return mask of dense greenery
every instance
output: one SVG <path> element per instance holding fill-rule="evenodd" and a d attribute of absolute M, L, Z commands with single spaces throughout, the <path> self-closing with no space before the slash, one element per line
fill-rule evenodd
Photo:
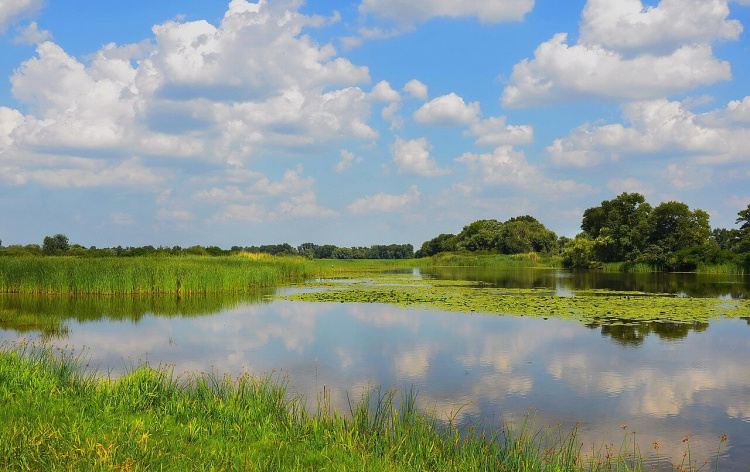
<path fill-rule="evenodd" d="M 432 240 L 425 242 L 417 253 L 415 257 L 429 257 L 442 252 L 465 251 L 473 252 L 480 251 L 492 251 L 502 254 L 518 254 L 531 252 L 546 253 L 552 250 L 556 246 L 557 238 L 556 234 L 548 229 L 533 217 L 525 215 L 502 222 L 493 219 L 476 221 L 464 227 L 458 235 L 442 234 Z"/>
<path fill-rule="evenodd" d="M 255 257 L 238 255 L 210 258 L 191 256 L 160 258 L 123 258 L 111 257 L 94 259 L 75 257 L 0 257 L 0 292 L 9 293 L 106 294 L 197 294 L 235 292 L 249 292 L 261 287 L 270 287 L 319 274 L 319 266 L 300 257 L 293 258 Z"/>
<path fill-rule="evenodd" d="M 532 216 L 521 216 L 502 222 L 495 220 L 478 220 L 464 227 L 459 234 L 442 234 L 425 242 L 416 253 L 415 257 L 431 257 L 444 253 L 482 254 L 490 253 L 510 255 L 530 253 L 538 253 L 553 266 L 553 256 L 560 257 L 563 265 L 570 268 L 601 268 L 623 270 L 674 271 L 697 271 L 741 273 L 750 271 L 750 206 L 738 213 L 738 229 L 711 229 L 708 213 L 700 209 L 691 210 L 686 204 L 674 201 L 664 202 L 653 208 L 639 193 L 624 193 L 611 200 L 605 200 L 598 206 L 585 210 L 581 224 L 582 232 L 573 239 L 557 236 Z"/>
<path fill-rule="evenodd" d="M 669 201 L 652 208 L 642 195 L 635 193 L 624 193 L 612 200 L 603 201 L 600 206 L 586 209 L 581 226 L 583 232 L 565 245 L 562 253 L 564 264 L 570 267 L 589 267 L 612 262 L 627 262 L 646 265 L 656 270 L 693 271 L 707 265 L 722 266 L 727 270 L 737 272 L 750 269 L 750 207 L 739 212 L 737 222 L 742 224 L 739 229 L 711 229 L 708 214 L 700 209 L 692 210 L 684 203 Z"/>
<path fill-rule="evenodd" d="M 87 373 L 82 358 L 68 352 L 57 353 L 28 346 L 0 349 L 0 470 L 326 470 L 411 471 L 416 470 L 551 471 L 648 470 L 644 457 L 630 434 L 626 435 L 619 449 L 605 446 L 584 452 L 575 431 L 558 425 L 537 429 L 527 420 L 516 426 L 508 424 L 500 431 L 486 433 L 420 413 L 416 406 L 416 392 L 406 391 L 399 402 L 397 391 L 371 391 L 342 414 L 333 409 L 325 392 L 319 401 L 317 411 L 311 414 L 300 399 L 289 394 L 284 379 L 273 375 L 232 377 L 198 373 L 178 379 L 168 370 L 144 366 L 117 380 L 103 379 Z M 674 466 L 679 470 L 697 470 L 698 465 L 684 460 Z M 658 456 L 658 447 L 650 454 Z"/>

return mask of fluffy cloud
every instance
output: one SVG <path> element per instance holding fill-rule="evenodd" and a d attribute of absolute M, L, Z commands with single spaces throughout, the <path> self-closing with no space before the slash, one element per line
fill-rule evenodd
<path fill-rule="evenodd" d="M 148 192 L 155 192 L 166 183 L 167 179 L 162 175 L 142 165 L 139 159 L 134 158 L 115 164 L 100 160 L 77 160 L 70 162 L 70 167 L 40 168 L 25 168 L 18 165 L 5 165 L 0 160 L 0 178 L 13 185 L 24 185 L 32 182 L 45 186 L 59 188 L 84 188 L 105 186 L 110 187 L 136 187 Z"/>
<path fill-rule="evenodd" d="M 392 88 L 389 82 L 384 80 L 376 84 L 369 95 L 370 99 L 378 101 L 391 102 L 397 102 L 401 100 L 400 94 Z"/>
<path fill-rule="evenodd" d="M 46 30 L 40 30 L 36 22 L 32 22 L 24 28 L 19 29 L 20 34 L 15 38 L 14 38 L 12 42 L 30 45 L 43 42 L 52 38 L 52 34 Z"/>
<path fill-rule="evenodd" d="M 34 13 L 41 8 L 43 4 L 43 0 L 3 0 L 0 4 L 0 33 L 4 32 L 8 25 L 20 18 L 32 15 Z"/>
<path fill-rule="evenodd" d="M 439 168 L 437 164 L 430 156 L 429 152 L 432 147 L 429 143 L 426 138 L 422 138 L 406 141 L 397 136 L 395 143 L 391 147 L 391 152 L 399 174 L 415 175 L 425 177 L 432 177 L 449 174 L 449 170 Z"/>
<path fill-rule="evenodd" d="M 548 104 L 576 98 L 623 99 L 636 100 L 660 97 L 701 86 L 731 79 L 730 63 L 714 58 L 710 45 L 685 45 L 664 56 L 644 54 L 629 58 L 618 52 L 607 49 L 599 45 L 577 44 L 569 47 L 566 33 L 559 33 L 536 49 L 534 60 L 525 59 L 514 66 L 509 85 L 503 91 L 502 102 L 507 107 L 522 107 Z"/>
<path fill-rule="evenodd" d="M 478 121 L 480 113 L 480 107 L 479 102 L 472 102 L 467 105 L 461 97 L 454 93 L 438 97 L 426 103 L 414 113 L 414 120 L 423 124 L 443 126 L 464 126 L 469 125 Z"/>
<path fill-rule="evenodd" d="M 413 79 L 406 83 L 403 90 L 415 98 L 423 100 L 427 100 L 428 96 L 428 87 L 423 83 L 416 79 Z"/>
<path fill-rule="evenodd" d="M 11 78 L 13 96 L 30 111 L 25 117 L 15 110 L 0 108 L 3 118 L 0 128 L 0 152 L 18 154 L 48 148 L 83 158 L 96 149 L 102 158 L 122 161 L 122 155 L 142 155 L 142 165 L 148 165 L 150 155 L 214 160 L 235 167 L 265 154 L 302 154 L 336 140 L 373 139 L 379 136 L 368 123 L 372 98 L 394 100 L 401 96 L 383 81 L 369 95 L 356 85 L 370 81 L 368 69 L 337 56 L 333 46 L 315 44 L 309 36 L 302 34 L 303 28 L 313 28 L 326 24 L 326 19 L 297 12 L 298 2 L 290 1 L 250 3 L 244 0 L 233 0 L 218 27 L 205 21 L 181 22 L 172 21 L 153 27 L 155 40 L 119 47 L 113 44 L 104 46 L 85 64 L 49 41 L 37 45 L 37 55 L 21 64 Z M 16 181 L 29 181 L 20 163 Z"/>
<path fill-rule="evenodd" d="M 679 102 L 662 99 L 629 103 L 622 107 L 623 120 L 630 125 L 612 124 L 597 126 L 585 125 L 574 130 L 565 138 L 556 140 L 546 149 L 552 161 L 559 165 L 584 167 L 598 164 L 608 159 L 616 159 L 623 154 L 651 154 L 667 151 L 679 151 L 691 153 L 695 162 L 710 163 L 748 160 L 747 149 L 750 145 L 750 123 L 744 121 L 744 103 L 750 103 L 747 98 L 742 101 L 734 101 L 725 109 L 699 115 L 687 109 Z"/>
<path fill-rule="evenodd" d="M 633 192 L 648 196 L 654 193 L 654 188 L 643 182 L 633 178 L 621 179 L 617 178 L 610 180 L 607 184 L 607 189 L 609 190 L 614 194 L 618 195 L 624 192 Z"/>
<path fill-rule="evenodd" d="M 350 212 L 359 214 L 363 213 L 382 212 L 401 212 L 405 211 L 415 203 L 419 201 L 420 191 L 416 185 L 412 185 L 409 189 L 407 193 L 398 195 L 387 194 L 383 192 L 374 195 L 361 198 L 356 200 L 347 207 Z"/>
<path fill-rule="evenodd" d="M 484 153 L 480 154 L 466 153 L 455 160 L 466 165 L 472 177 L 471 181 L 480 183 L 486 186 L 509 186 L 524 189 L 544 190 L 546 191 L 585 194 L 590 192 L 591 188 L 586 185 L 580 184 L 570 180 L 552 180 L 543 175 L 537 167 L 528 162 L 523 152 L 514 150 L 511 146 L 498 146 L 492 153 Z"/>
<path fill-rule="evenodd" d="M 426 21 L 434 17 L 475 17 L 486 23 L 495 23 L 509 21 L 520 21 L 534 7 L 534 0 L 471 0 L 460 2 L 452 0 L 423 0 L 418 2 L 406 0 L 364 0 L 359 8 L 360 12 L 367 14 L 369 13 L 401 23 L 410 23 Z"/>
<path fill-rule="evenodd" d="M 465 136 L 477 136 L 476 144 L 497 146 L 502 145 L 514 145 L 527 144 L 533 142 L 533 127 L 528 125 L 515 126 L 506 124 L 506 117 L 490 117 L 488 119 L 476 122 L 471 125 L 470 129 L 464 132 Z"/>
<path fill-rule="evenodd" d="M 356 161 L 358 163 L 362 161 L 362 158 L 347 150 L 342 149 L 340 152 L 341 157 L 339 161 L 334 168 L 337 173 L 342 173 L 349 169 Z"/>
<path fill-rule="evenodd" d="M 588 0 L 582 14 L 581 35 L 581 43 L 599 45 L 613 50 L 629 52 L 674 50 L 683 44 L 701 43 L 706 44 L 718 39 L 736 41 L 743 30 L 742 24 L 737 20 L 728 20 L 729 11 L 728 0 L 661 0 L 657 6 L 644 6 L 641 0 Z"/>
<path fill-rule="evenodd" d="M 273 181 L 261 174 L 251 173 L 250 176 L 256 180 L 244 188 L 233 185 L 222 188 L 216 187 L 196 192 L 192 197 L 194 201 L 223 206 L 214 215 L 212 220 L 225 223 L 234 222 L 258 223 L 274 220 L 284 220 L 290 218 L 326 218 L 336 216 L 336 212 L 317 203 L 317 198 L 313 188 L 315 180 L 311 177 L 304 177 L 304 168 L 300 165 L 293 169 L 287 169 L 281 180 Z M 275 208 L 271 211 L 266 209 L 275 203 Z"/>

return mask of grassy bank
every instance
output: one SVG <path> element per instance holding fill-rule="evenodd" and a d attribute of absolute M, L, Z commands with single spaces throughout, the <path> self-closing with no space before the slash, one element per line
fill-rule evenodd
<path fill-rule="evenodd" d="M 258 288 L 275 286 L 317 275 L 323 267 L 302 258 L 290 257 L 249 257 L 241 256 L 211 257 L 188 256 L 149 258 L 114 258 L 40 257 L 0 257 L 0 293 L 47 294 L 198 294 L 254 291 Z"/>
<path fill-rule="evenodd" d="M 353 403 L 345 416 L 328 408 L 325 395 L 313 414 L 298 399 L 288 394 L 284 379 L 272 376 L 230 378 L 207 375 L 176 378 L 167 370 L 157 370 L 144 366 L 117 380 L 104 379 L 87 373 L 81 359 L 69 353 L 57 353 L 27 345 L 0 350 L 0 469 L 23 470 L 378 470 L 408 471 L 419 470 L 528 470 L 648 470 L 636 446 L 626 439 L 617 451 L 609 448 L 584 452 L 575 432 L 552 426 L 539 430 L 524 422 L 516 430 L 508 426 L 494 435 L 481 434 L 472 429 L 441 422 L 417 411 L 414 394 L 376 393 Z"/>
<path fill-rule="evenodd" d="M 414 260 L 418 266 L 450 267 L 454 266 L 459 267 L 486 267 L 509 268 L 546 268 L 561 267 L 561 259 L 557 257 L 536 253 L 516 254 L 512 255 L 498 254 L 492 254 L 462 253 L 442 253 L 426 258 Z"/>

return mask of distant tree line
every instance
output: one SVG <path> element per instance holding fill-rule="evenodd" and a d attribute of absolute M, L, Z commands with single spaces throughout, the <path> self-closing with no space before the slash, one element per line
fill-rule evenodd
<path fill-rule="evenodd" d="M 296 248 L 287 243 L 272 245 L 250 246 L 232 246 L 230 250 L 214 246 L 202 246 L 198 245 L 185 248 L 179 246 L 165 247 L 156 247 L 149 245 L 138 247 L 118 247 L 99 248 L 95 246 L 87 247 L 70 243 L 68 237 L 63 234 L 44 237 L 42 245 L 34 244 L 3 247 L 0 239 L 0 256 L 18 256 L 22 255 L 41 256 L 61 256 L 104 257 L 115 256 L 126 257 L 194 255 L 203 256 L 224 256 L 242 252 L 270 254 L 276 256 L 302 256 L 314 259 L 408 259 L 414 257 L 414 250 L 411 244 L 376 245 L 369 247 L 339 247 L 332 245 L 319 245 L 311 243 L 302 244 Z"/>
<path fill-rule="evenodd" d="M 652 207 L 639 193 L 624 193 L 611 200 L 605 200 L 598 206 L 584 210 L 581 226 L 582 232 L 574 238 L 559 237 L 534 218 L 528 215 L 512 218 L 504 222 L 492 219 L 476 221 L 464 227 L 460 234 L 442 234 L 423 243 L 414 256 L 427 257 L 446 252 L 470 252 L 485 251 L 503 254 L 515 254 L 533 252 L 561 256 L 564 266 L 572 268 L 589 268 L 611 262 L 624 262 L 643 263 L 662 270 L 687 271 L 695 270 L 699 264 L 736 264 L 750 271 L 750 206 L 738 213 L 736 229 L 711 229 L 708 213 L 700 209 L 691 210 L 685 203 L 670 201 Z"/>

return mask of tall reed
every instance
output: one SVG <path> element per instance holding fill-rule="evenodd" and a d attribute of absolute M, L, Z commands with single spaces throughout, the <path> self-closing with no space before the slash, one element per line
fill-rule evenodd
<path fill-rule="evenodd" d="M 219 257 L 183 256 L 156 258 L 101 258 L 97 259 L 69 257 L 0 257 L 0 293 L 52 294 L 199 294 L 229 292 L 247 292 L 262 287 L 269 287 L 316 275 L 320 270 L 315 265 L 301 258 L 280 257 L 269 260 L 235 256 Z"/>

